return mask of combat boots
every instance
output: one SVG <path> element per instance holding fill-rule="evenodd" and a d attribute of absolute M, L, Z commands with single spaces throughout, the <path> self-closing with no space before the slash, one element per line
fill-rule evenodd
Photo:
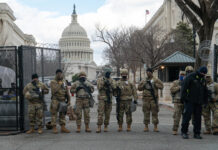
<path fill-rule="evenodd" d="M 213 135 L 218 135 L 218 128 L 214 128 L 213 131 Z"/>
<path fill-rule="evenodd" d="M 96 131 L 96 133 L 100 133 L 101 131 L 101 125 L 98 125 L 98 127 Z"/>
<path fill-rule="evenodd" d="M 41 134 L 43 133 L 42 127 L 40 125 L 38 128 L 38 133 Z"/>
<path fill-rule="evenodd" d="M 108 132 L 108 128 L 106 124 L 104 127 L 104 132 Z"/>
<path fill-rule="evenodd" d="M 90 127 L 89 129 L 89 124 L 86 124 L 85 127 L 85 132 L 91 132 Z"/>
<path fill-rule="evenodd" d="M 146 123 L 144 130 L 144 132 L 148 132 L 149 130 L 148 125 Z"/>
<path fill-rule="evenodd" d="M 53 133 L 56 134 L 58 133 L 58 131 L 56 127 L 57 126 L 53 126 Z"/>
<path fill-rule="evenodd" d="M 207 130 L 202 133 L 204 134 L 211 134 L 211 131 L 209 130 Z"/>
<path fill-rule="evenodd" d="M 70 133 L 70 131 L 64 126 L 66 125 L 62 125 L 61 128 L 61 132 L 64 133 Z"/>
<path fill-rule="evenodd" d="M 177 135 L 177 131 L 173 131 L 173 135 Z"/>
<path fill-rule="evenodd" d="M 79 133 L 80 133 L 81 129 L 81 126 L 79 125 L 77 125 L 77 129 L 76 132 Z"/>
<path fill-rule="evenodd" d="M 153 131 L 155 132 L 159 132 L 157 125 L 155 123 Z"/>
<path fill-rule="evenodd" d="M 119 125 L 118 132 L 121 132 L 122 130 L 122 125 Z"/>
<path fill-rule="evenodd" d="M 35 131 L 33 126 L 25 133 L 30 134 L 35 132 Z"/>
<path fill-rule="evenodd" d="M 127 132 L 130 132 L 131 130 L 131 125 L 127 125 Z"/>

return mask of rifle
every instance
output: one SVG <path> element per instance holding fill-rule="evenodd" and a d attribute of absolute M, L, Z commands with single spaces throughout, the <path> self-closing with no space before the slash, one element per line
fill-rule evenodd
<path fill-rule="evenodd" d="M 83 85 L 82 86 L 84 89 L 89 95 L 89 104 L 91 108 L 94 106 L 95 101 L 91 93 L 91 92 L 90 88 L 86 86 L 83 82 L 79 82 Z"/>
<path fill-rule="evenodd" d="M 110 85 L 109 80 L 106 80 L 105 83 L 106 87 L 106 91 L 107 101 L 109 103 L 111 103 L 111 99 L 110 94 L 111 90 L 110 92 Z"/>
<path fill-rule="evenodd" d="M 152 89 L 146 89 L 149 90 L 154 100 L 156 105 L 158 106 L 157 100 L 155 94 L 153 87 L 150 81 L 147 81 L 147 82 L 151 88 Z"/>
<path fill-rule="evenodd" d="M 117 91 L 116 104 L 116 117 L 118 122 L 119 122 L 119 118 L 120 106 L 120 100 L 121 94 L 121 90 L 118 86 L 116 90 Z"/>
<path fill-rule="evenodd" d="M 47 111 L 47 105 L 45 101 L 44 100 L 44 95 L 43 90 L 42 92 L 38 86 L 37 86 L 35 82 L 32 82 L 32 85 L 36 88 L 32 90 L 34 91 L 34 92 L 39 95 L 39 99 L 43 104 L 43 110 L 46 111 Z"/>

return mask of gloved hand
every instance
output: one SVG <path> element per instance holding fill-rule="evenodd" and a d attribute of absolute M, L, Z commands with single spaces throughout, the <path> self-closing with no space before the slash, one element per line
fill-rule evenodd
<path fill-rule="evenodd" d="M 110 86 L 110 83 L 107 79 L 104 84 L 106 85 L 104 86 Z"/>
<path fill-rule="evenodd" d="M 76 88 L 76 91 L 78 91 L 84 88 L 80 86 Z"/>
<path fill-rule="evenodd" d="M 147 80 L 147 83 L 150 84 L 152 82 L 149 80 Z"/>
<path fill-rule="evenodd" d="M 132 101 L 135 103 L 133 104 L 138 104 L 137 100 Z"/>

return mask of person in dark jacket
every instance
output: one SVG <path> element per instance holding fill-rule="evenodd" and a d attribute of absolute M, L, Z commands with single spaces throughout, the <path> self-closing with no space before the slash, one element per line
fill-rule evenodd
<path fill-rule="evenodd" d="M 207 75 L 207 68 L 203 66 L 204 67 L 200 67 L 196 72 L 191 73 L 184 79 L 181 90 L 181 99 L 184 104 L 184 110 L 182 122 L 182 126 L 181 133 L 182 131 L 182 136 L 184 139 L 188 139 L 189 137 L 187 133 L 188 131 L 189 123 L 191 119 L 192 114 L 193 114 L 195 119 L 194 124 L 194 131 L 193 129 L 194 134 L 194 138 L 198 139 L 202 139 L 201 135 L 200 137 L 201 125 L 201 119 L 202 109 L 202 105 L 205 105 L 207 102 L 207 88 L 205 78 L 206 73 Z"/>

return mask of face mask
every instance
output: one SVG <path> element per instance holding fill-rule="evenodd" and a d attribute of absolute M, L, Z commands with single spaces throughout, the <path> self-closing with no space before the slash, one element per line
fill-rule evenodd
<path fill-rule="evenodd" d="M 106 78 L 110 78 L 110 72 L 106 72 L 105 75 Z"/>
<path fill-rule="evenodd" d="M 179 77 L 180 81 L 183 81 L 184 77 L 185 76 L 181 76 Z"/>
<path fill-rule="evenodd" d="M 122 76 L 122 77 L 125 81 L 127 78 L 127 76 Z"/>
<path fill-rule="evenodd" d="M 63 76 L 62 75 L 58 75 L 57 78 L 59 80 L 63 80 Z"/>
<path fill-rule="evenodd" d="M 84 77 L 80 77 L 82 78 L 79 78 L 80 83 L 81 82 L 85 82 L 86 78 Z"/>

